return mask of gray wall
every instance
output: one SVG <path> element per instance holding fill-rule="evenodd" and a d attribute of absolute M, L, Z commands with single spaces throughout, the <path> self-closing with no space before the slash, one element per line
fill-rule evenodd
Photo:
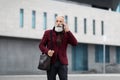
<path fill-rule="evenodd" d="M 43 73 L 43 72 L 38 70 L 37 67 L 39 59 L 39 56 L 41 52 L 40 51 L 38 45 L 39 47 L 39 44 L 40 40 L 36 40 L 24 39 L 10 38 L 0 37 L 0 74 L 36 74 Z"/>
<path fill-rule="evenodd" d="M 2 37 L 0 37 L 0 75 L 10 75 L 19 74 L 24 75 L 35 74 L 33 75 L 38 74 L 44 74 L 47 72 L 39 70 L 37 68 L 39 60 L 39 57 L 41 53 L 39 49 L 39 46 L 40 40 L 29 39 L 19 38 Z M 95 60 L 95 51 L 94 46 L 95 48 L 94 44 L 89 44 L 88 47 L 88 71 L 93 70 L 97 70 L 99 72 L 103 72 L 103 68 L 102 70 L 103 64 L 101 63 L 96 63 Z M 70 45 L 68 45 L 67 52 L 69 64 L 68 67 L 68 73 L 82 73 L 78 71 L 72 71 L 72 52 L 71 52 L 72 50 Z M 114 63 L 116 62 L 115 47 L 112 47 L 111 45 L 110 50 L 110 63 Z M 120 65 L 117 65 L 118 69 L 114 66 L 113 65 L 113 69 L 119 70 L 119 67 Z"/>

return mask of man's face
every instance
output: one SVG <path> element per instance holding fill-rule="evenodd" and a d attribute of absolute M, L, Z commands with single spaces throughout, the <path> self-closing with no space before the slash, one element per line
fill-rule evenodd
<path fill-rule="evenodd" d="M 58 26 L 62 25 L 64 22 L 64 17 L 60 16 L 59 15 L 56 19 L 55 25 Z"/>

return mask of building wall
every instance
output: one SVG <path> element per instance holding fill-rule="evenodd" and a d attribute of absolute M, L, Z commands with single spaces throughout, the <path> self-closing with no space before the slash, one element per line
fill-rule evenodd
<path fill-rule="evenodd" d="M 96 71 L 102 73 L 103 71 L 102 66 L 103 68 L 103 63 L 96 63 L 95 60 L 95 45 L 91 44 L 90 43 L 88 50 L 89 54 L 88 52 L 88 63 L 89 71 Z"/>
<path fill-rule="evenodd" d="M 38 46 L 39 46 L 39 42 L 41 41 L 37 40 L 32 40 L 26 39 L 10 38 L 9 38 L 4 37 L 0 38 L 0 74 L 12 74 L 10 75 L 15 74 L 39 74 L 44 72 L 39 71 L 37 68 L 39 60 L 39 56 L 41 53 Z"/>
<path fill-rule="evenodd" d="M 0 6 L 1 10 L 0 16 L 1 20 L 0 19 L 1 24 L 0 35 L 3 36 L 12 36 L 17 37 L 28 38 L 41 39 L 44 32 L 43 21 L 43 13 L 46 12 L 47 14 L 47 29 L 51 29 L 53 27 L 54 23 L 54 14 L 67 15 L 68 17 L 68 24 L 70 28 L 70 29 L 74 34 L 79 42 L 89 43 L 102 44 L 104 41 L 106 44 L 113 45 L 120 45 L 120 38 L 118 37 L 120 32 L 119 33 L 119 29 L 120 23 L 119 24 L 120 18 L 120 14 L 115 12 L 98 9 L 79 5 L 70 3 L 66 3 L 57 1 L 50 1 L 48 0 L 47 2 L 44 0 L 38 1 L 40 0 L 33 0 L 29 1 L 29 2 L 24 0 L 20 1 L 12 0 L 8 3 L 8 1 L 6 0 L 2 0 L 0 1 L 1 7 Z M 20 28 L 20 9 L 24 9 L 24 24 L 23 28 Z M 32 10 L 36 11 L 36 26 L 34 30 L 31 25 L 32 23 Z M 74 17 L 77 17 L 78 19 L 78 25 L 77 29 L 78 31 L 76 34 L 74 31 Z M 104 40 L 103 36 L 101 33 L 101 21 L 105 22 L 104 23 L 104 36 L 106 36 L 106 40 Z M 87 20 L 87 32 L 85 35 L 84 30 L 84 18 L 88 19 Z M 95 20 L 95 36 L 93 33 L 93 20 Z"/>
<path fill-rule="evenodd" d="M 88 53 L 88 65 L 89 69 L 88 67 L 89 70 L 87 71 L 97 71 L 99 73 L 103 73 L 104 71 L 103 72 L 104 63 L 98 62 L 95 61 L 95 44 L 89 44 Z M 111 48 L 109 49 L 110 55 L 110 62 L 106 62 L 105 65 L 105 69 L 107 73 L 119 73 L 119 69 L 120 65 L 118 62 L 117 64 L 117 58 L 116 53 L 117 55 L 116 50 L 116 46 L 108 46 Z"/>
<path fill-rule="evenodd" d="M 41 55 L 41 50 L 40 52 L 38 45 L 39 47 L 40 40 L 30 39 L 15 38 L 5 37 L 1 37 L 0 40 L 0 65 L 1 63 L 0 68 L 0 75 L 4 75 L 6 74 L 8 75 L 23 74 L 21 75 L 26 74 L 44 74 L 47 72 L 43 71 L 37 69 L 40 53 Z M 88 44 L 88 72 L 91 71 L 97 71 L 98 73 L 102 73 L 103 71 L 103 63 L 99 63 L 95 62 L 95 44 Z M 69 65 L 68 66 L 68 73 L 72 73 L 76 74 L 77 73 L 81 73 L 85 71 L 74 71 L 73 69 L 73 65 L 74 67 L 72 60 L 73 60 L 71 55 L 76 53 L 72 53 L 72 48 L 69 44 L 68 46 L 67 51 Z M 114 64 L 115 63 L 116 65 L 116 49 L 115 51 L 116 47 L 114 46 L 110 46 L 110 62 L 108 63 L 106 63 L 106 65 L 110 64 Z M 119 65 L 118 63 L 117 65 Z"/>

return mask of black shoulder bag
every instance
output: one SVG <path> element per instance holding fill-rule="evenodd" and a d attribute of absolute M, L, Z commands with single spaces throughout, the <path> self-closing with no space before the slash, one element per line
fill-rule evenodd
<path fill-rule="evenodd" d="M 43 52 L 40 56 L 38 67 L 38 69 L 43 70 L 49 70 L 50 68 L 51 57 L 44 53 Z M 51 47 L 50 45 L 51 49 L 53 48 L 52 45 L 52 29 L 50 32 L 50 43 Z"/>

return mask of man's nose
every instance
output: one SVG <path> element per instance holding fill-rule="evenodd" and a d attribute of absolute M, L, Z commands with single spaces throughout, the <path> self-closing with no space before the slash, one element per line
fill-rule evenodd
<path fill-rule="evenodd" d="M 57 23 L 58 26 L 60 26 L 60 23 Z"/>
<path fill-rule="evenodd" d="M 60 22 L 58 22 L 56 23 L 60 25 Z"/>

